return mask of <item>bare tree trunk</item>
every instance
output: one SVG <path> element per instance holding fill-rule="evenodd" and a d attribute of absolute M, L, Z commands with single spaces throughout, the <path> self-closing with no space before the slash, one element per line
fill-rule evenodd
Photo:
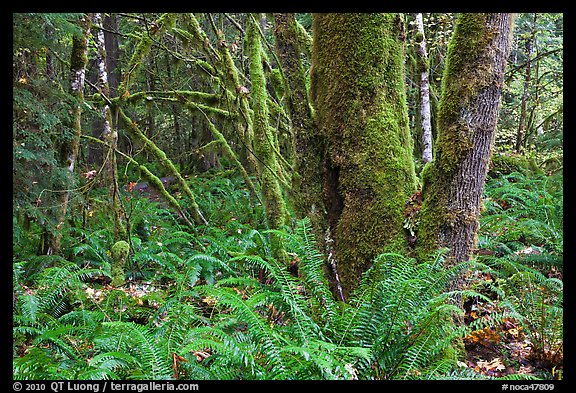
<path fill-rule="evenodd" d="M 73 113 L 73 128 L 74 132 L 73 137 L 69 140 L 64 140 L 60 146 L 60 165 L 66 169 L 68 173 L 68 177 L 65 183 L 65 188 L 59 195 L 58 200 L 60 204 L 56 220 L 56 229 L 54 233 L 49 233 L 46 249 L 42 251 L 48 255 L 60 252 L 61 241 L 71 192 L 70 188 L 73 183 L 72 179 L 78 155 L 80 143 L 82 109 L 84 98 L 85 73 L 86 69 L 88 50 L 88 40 L 91 18 L 90 13 L 82 16 L 79 22 L 82 31 L 82 35 L 75 35 L 72 39 L 73 46 L 71 55 L 70 68 L 71 75 L 70 80 L 71 83 L 70 94 L 76 101 Z"/>
<path fill-rule="evenodd" d="M 117 97 L 117 89 L 121 80 L 120 65 L 120 43 L 118 34 L 114 34 L 118 29 L 116 17 L 115 14 L 105 15 L 103 19 L 104 35 L 106 54 L 106 64 L 108 72 L 108 83 L 111 97 Z"/>
<path fill-rule="evenodd" d="M 432 138 L 431 115 L 430 102 L 429 79 L 429 65 L 426 44 L 422 13 L 417 13 L 415 17 L 418 34 L 416 36 L 416 48 L 418 69 L 420 73 L 420 81 L 419 85 L 420 93 L 420 108 L 422 133 L 422 139 L 423 147 L 422 158 L 424 163 L 432 161 Z"/>
<path fill-rule="evenodd" d="M 423 202 L 417 244 L 420 251 L 429 252 L 441 247 L 450 247 L 449 266 L 469 259 L 476 244 L 481 198 L 493 144 L 499 111 L 504 72 L 508 56 L 514 15 L 505 13 L 490 14 L 461 14 L 458 19 L 448 52 L 442 87 L 442 94 L 438 116 L 438 135 L 435 158 L 423 174 Z M 455 282 L 455 288 L 460 284 Z"/>

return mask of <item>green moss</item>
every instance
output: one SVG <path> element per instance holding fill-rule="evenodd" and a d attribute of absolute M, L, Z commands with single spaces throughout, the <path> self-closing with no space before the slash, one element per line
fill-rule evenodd
<path fill-rule="evenodd" d="M 492 38 L 492 34 L 486 34 L 486 14 L 462 14 L 455 27 L 454 36 L 459 39 L 452 39 L 449 44 L 446 64 L 442 81 L 442 95 L 440 101 L 438 115 L 438 125 L 439 133 L 436 145 L 437 149 L 438 163 L 444 172 L 450 173 L 454 172 L 464 156 L 468 154 L 472 146 L 470 138 L 472 132 L 461 118 L 462 111 L 466 109 L 475 93 L 486 87 L 491 83 L 490 78 L 489 62 L 483 62 L 475 61 Z"/>
<path fill-rule="evenodd" d="M 178 14 L 172 13 L 165 13 L 159 17 L 156 21 L 152 22 L 150 26 L 150 30 L 144 31 L 139 36 L 140 40 L 137 44 L 129 63 L 126 69 L 129 70 L 125 75 L 123 80 L 118 89 L 120 95 L 129 89 L 128 83 L 136 78 L 135 77 L 134 73 L 138 71 L 144 62 L 143 60 L 145 56 L 147 56 L 151 49 L 153 41 L 152 36 L 155 40 L 159 40 L 160 36 L 164 34 L 169 28 L 173 27 Z"/>
<path fill-rule="evenodd" d="M 424 39 L 424 35 L 420 32 L 416 32 L 414 35 L 414 42 L 419 43 L 421 43 Z"/>
<path fill-rule="evenodd" d="M 417 183 L 412 156 L 412 140 L 409 133 L 404 78 L 404 46 L 399 29 L 399 16 L 394 14 L 331 14 L 314 16 L 313 70 L 311 91 L 321 132 L 326 139 L 330 165 L 338 170 L 338 186 L 343 206 L 338 218 L 335 237 L 339 274 L 347 290 L 356 286 L 361 274 L 371 265 L 375 256 L 384 251 L 407 253 L 408 246 L 403 226 L 403 211 L 405 203 L 416 189 Z"/>
<path fill-rule="evenodd" d="M 271 70 L 270 77 L 270 82 L 273 88 L 276 95 L 279 99 L 283 98 L 285 93 L 285 89 L 284 82 L 281 70 L 280 70 L 276 68 Z"/>
<path fill-rule="evenodd" d="M 523 155 L 514 154 L 494 153 L 491 158 L 489 166 L 488 176 L 495 177 L 502 175 L 509 174 L 513 172 L 517 172 L 525 174 L 535 174 L 542 173 L 542 171 L 538 166 L 533 157 L 529 158 Z"/>
<path fill-rule="evenodd" d="M 112 246 L 111 250 L 111 254 L 113 259 L 113 263 L 111 267 L 112 280 L 111 284 L 116 287 L 124 284 L 125 277 L 124 268 L 126 262 L 130 251 L 130 246 L 126 241 L 122 240 L 117 242 Z"/>
<path fill-rule="evenodd" d="M 310 57 L 313 39 L 306 29 L 295 19 L 294 24 L 295 34 L 297 37 L 299 45 L 306 54 Z"/>
<path fill-rule="evenodd" d="M 120 263 L 124 263 L 126 260 L 130 250 L 130 248 L 129 244 L 125 241 L 122 240 L 117 242 L 112 246 L 111 253 L 114 260 L 114 261 Z"/>
<path fill-rule="evenodd" d="M 424 202 L 421 211 L 422 221 L 418 229 L 417 252 L 420 259 L 426 258 L 427 254 L 444 245 L 443 234 L 448 233 L 453 226 L 474 223 L 478 218 L 469 213 L 449 210 L 448 190 L 452 188 L 461 164 L 470 154 L 473 147 L 472 138 L 475 130 L 471 129 L 463 115 L 474 110 L 472 100 L 477 98 L 479 92 L 491 86 L 493 74 L 491 68 L 494 53 L 489 44 L 494 37 L 495 32 L 486 30 L 487 14 L 467 14 L 460 15 L 456 24 L 453 38 L 450 40 L 442 82 L 442 92 L 438 112 L 438 136 L 435 145 L 437 149 L 433 161 L 427 165 L 422 174 Z"/>
<path fill-rule="evenodd" d="M 268 123 L 269 114 L 267 104 L 267 93 L 261 54 L 262 50 L 258 32 L 258 26 L 253 17 L 249 17 L 246 33 L 246 46 L 252 85 L 251 100 L 251 106 L 254 110 L 253 118 L 254 136 L 254 150 L 259 159 L 259 172 L 268 225 L 273 229 L 282 229 L 288 222 L 288 214 L 287 209 L 278 180 L 279 166 L 275 151 L 275 137 Z M 273 235 L 272 240 L 273 250 L 277 258 L 287 263 L 288 259 L 286 252 L 281 244 L 281 240 Z"/>
<path fill-rule="evenodd" d="M 71 55 L 70 64 L 70 69 L 74 72 L 84 69 L 88 61 L 87 48 L 87 40 L 88 30 L 91 24 L 90 18 L 85 16 L 80 19 L 79 23 L 83 33 L 73 36 L 73 47 Z"/>

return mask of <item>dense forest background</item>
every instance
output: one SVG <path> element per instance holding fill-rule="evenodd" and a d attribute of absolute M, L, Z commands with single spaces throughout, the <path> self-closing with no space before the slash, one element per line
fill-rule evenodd
<path fill-rule="evenodd" d="M 554 13 L 485 14 L 359 14 L 119 13 L 101 14 L 13 13 L 13 377 L 21 379 L 563 379 L 563 15 Z"/>

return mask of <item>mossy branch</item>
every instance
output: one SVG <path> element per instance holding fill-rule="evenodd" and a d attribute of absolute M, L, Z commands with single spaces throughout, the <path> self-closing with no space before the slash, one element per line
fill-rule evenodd
<path fill-rule="evenodd" d="M 130 102 L 143 99 L 150 99 L 147 97 L 165 97 L 176 98 L 180 100 L 188 100 L 201 101 L 207 104 L 215 104 L 219 103 L 220 97 L 216 94 L 198 91 L 180 90 L 151 90 L 147 91 L 143 91 L 132 94 L 124 100 Z"/>
<path fill-rule="evenodd" d="M 195 43 L 197 47 L 207 54 L 210 59 L 215 63 L 218 63 L 221 59 L 220 55 L 216 49 L 212 46 L 209 39 L 206 34 L 202 29 L 198 21 L 194 15 L 190 13 L 182 14 L 183 21 L 187 29 L 187 33 L 190 35 L 184 35 L 185 38 L 188 39 L 191 44 Z"/>
<path fill-rule="evenodd" d="M 231 148 L 224 136 L 213 124 L 205 113 L 200 109 L 206 118 L 210 130 L 216 140 L 209 143 L 210 144 L 216 142 L 221 145 L 223 149 L 225 154 L 229 157 L 240 172 L 253 197 L 262 203 L 261 199 L 255 189 L 254 185 L 249 176 L 246 170 L 239 160 L 234 152 Z"/>
<path fill-rule="evenodd" d="M 216 48 L 210 44 L 210 41 L 193 14 L 186 14 L 183 18 L 187 29 L 200 47 L 199 49 L 203 51 L 218 69 L 225 87 L 226 95 L 229 91 L 233 91 L 235 98 L 226 104 L 234 103 L 239 111 L 238 121 L 235 126 L 238 136 L 245 147 L 247 159 L 251 167 L 257 169 L 257 162 L 252 148 L 253 142 L 253 131 L 252 118 L 247 94 L 245 94 L 246 87 L 242 85 L 240 77 L 247 78 L 239 72 L 226 45 L 220 45 Z M 209 18 L 215 34 L 219 34 L 213 22 L 212 18 Z"/>
<path fill-rule="evenodd" d="M 159 161 L 162 166 L 168 170 L 171 175 L 175 177 L 184 192 L 190 201 L 192 208 L 192 216 L 197 224 L 209 225 L 201 212 L 194 196 L 188 185 L 174 165 L 164 152 L 157 147 L 139 128 L 136 123 L 127 116 L 121 108 L 118 108 L 118 110 L 120 117 L 127 127 L 128 130 L 131 135 L 143 143 L 145 149 L 152 153 Z M 152 181 L 156 187 L 156 183 L 152 180 Z"/>
<path fill-rule="evenodd" d="M 269 115 L 267 101 L 266 79 L 265 79 L 261 56 L 262 48 L 258 31 L 258 25 L 254 18 L 249 18 L 246 33 L 246 43 L 250 74 L 252 82 L 251 102 L 254 109 L 254 146 L 255 152 L 261 161 L 260 170 L 260 177 L 266 210 L 266 214 L 269 226 L 273 229 L 280 229 L 285 225 L 288 217 L 286 206 L 277 176 L 279 165 L 276 153 L 274 149 L 274 138 L 271 128 L 268 123 Z M 288 262 L 288 256 L 279 239 L 275 235 L 272 239 L 275 255 L 280 261 Z"/>
<path fill-rule="evenodd" d="M 118 89 L 119 95 L 121 95 L 128 92 L 131 77 L 139 70 L 143 63 L 144 58 L 150 51 L 153 41 L 153 37 L 156 39 L 166 32 L 169 28 L 174 26 L 175 19 L 177 14 L 171 13 L 165 13 L 150 25 L 156 29 L 154 30 L 148 30 L 140 35 L 140 41 L 137 45 L 133 54 L 127 67 L 127 71 L 124 75 L 124 77 Z"/>
<path fill-rule="evenodd" d="M 194 226 L 187 217 L 179 203 L 165 188 L 161 180 L 146 167 L 138 162 L 128 155 L 116 149 L 115 152 L 121 155 L 137 167 L 142 177 L 156 188 L 159 193 L 169 204 L 184 220 L 188 225 L 192 227 Z M 90 141 L 98 143 L 110 148 L 111 147 L 108 143 L 89 135 L 82 135 L 81 137 Z"/>

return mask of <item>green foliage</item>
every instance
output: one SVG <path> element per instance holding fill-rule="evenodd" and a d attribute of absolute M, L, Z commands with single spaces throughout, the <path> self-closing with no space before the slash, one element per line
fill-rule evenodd
<path fill-rule="evenodd" d="M 510 318 L 518 324 L 520 333 L 530 345 L 529 358 L 550 372 L 562 367 L 563 356 L 563 187 L 561 174 L 550 176 L 513 172 L 488 179 L 485 190 L 484 208 L 480 220 L 479 247 L 492 252 L 483 252 L 478 258 L 489 267 L 488 273 L 494 280 L 487 286 L 498 312 L 490 314 L 490 318 L 481 318 L 473 322 L 471 327 L 477 329 L 488 327 L 497 330 L 501 322 Z"/>
<path fill-rule="evenodd" d="M 374 264 L 364 276 L 356 294 L 349 302 L 353 307 L 348 309 L 348 316 L 342 319 L 349 321 L 344 337 L 359 345 L 371 348 L 372 356 L 371 361 L 361 365 L 358 370 L 371 378 L 386 379 L 427 378 L 436 374 L 441 374 L 449 371 L 455 367 L 457 358 L 455 344 L 458 337 L 464 334 L 463 328 L 454 324 L 455 319 L 461 311 L 450 302 L 452 298 L 460 293 L 455 292 L 451 293 L 445 292 L 448 282 L 464 269 L 472 267 L 464 264 L 449 270 L 442 267 L 443 256 L 447 250 L 443 250 L 429 261 L 418 263 L 414 260 L 395 254 L 382 254 L 375 260 Z"/>
<path fill-rule="evenodd" d="M 519 125 L 518 121 L 521 111 L 520 103 L 527 87 L 526 108 L 526 134 L 522 145 L 524 150 L 539 153 L 539 161 L 545 161 L 553 151 L 562 156 L 563 108 L 563 13 L 519 13 L 516 19 L 514 35 L 518 45 L 514 45 L 511 52 L 503 95 L 501 116 L 496 137 L 496 146 L 501 152 L 514 146 Z M 529 58 L 528 45 L 531 41 L 532 46 L 530 76 L 530 81 L 526 80 L 526 69 Z"/>
<path fill-rule="evenodd" d="M 187 15 L 110 14 L 122 38 L 118 56 L 110 52 L 131 91 L 123 109 L 181 171 L 209 224 L 190 227 L 163 201 L 120 190 L 130 237 L 126 239 L 130 250 L 120 272 L 114 272 L 114 237 L 109 192 L 101 183 L 105 171 L 98 152 L 82 146 L 74 174 L 59 166 L 60 146 L 73 138 L 72 110 L 78 102 L 69 95 L 71 37 L 77 34 L 79 14 L 13 14 L 13 378 L 36 380 L 145 379 L 489 379 L 464 366 L 461 339 L 476 328 L 496 328 L 503 318 L 516 321 L 530 346 L 530 358 L 549 371 L 563 362 L 563 235 L 562 156 L 562 14 L 538 14 L 538 43 L 552 52 L 539 58 L 539 73 L 530 85 L 532 119 L 527 130 L 527 159 L 502 161 L 487 183 L 478 246 L 495 254 L 448 270 L 443 268 L 443 250 L 420 261 L 390 253 L 377 256 L 346 304 L 334 299 L 327 277 L 328 267 L 316 244 L 309 221 L 293 219 L 288 226 L 268 231 L 265 209 L 238 172 L 238 163 L 223 154 L 205 121 L 212 121 L 250 174 L 250 158 L 256 163 L 267 157 L 253 157 L 241 134 L 250 131 L 254 107 L 238 113 L 238 105 L 256 92 L 247 72 L 245 47 L 235 22 L 246 28 L 246 14 L 203 14 L 197 27 L 203 36 L 195 36 Z M 497 146 L 505 151 L 516 131 L 524 67 L 525 55 L 518 49 L 505 89 Z M 453 14 L 425 14 L 431 68 L 432 100 L 438 93 L 446 47 L 453 28 Z M 274 149 L 289 158 L 292 133 L 284 102 L 269 95 L 266 103 L 271 113 L 264 121 L 278 139 Z M 47 235 L 56 231 L 60 192 L 71 191 L 59 255 L 41 255 Z M 163 160 L 149 161 L 140 142 L 128 141 L 121 125 L 118 148 L 158 176 L 166 175 Z M 454 297 L 485 302 L 496 309 L 490 316 L 465 325 L 457 324 L 462 312 L 452 305 Z M 262 56 L 266 89 L 271 89 L 277 61 L 273 56 L 271 27 L 262 14 Z M 95 99 L 82 106 L 82 131 L 95 134 L 102 98 L 87 84 L 85 94 Z M 309 74 L 312 14 L 297 14 L 307 82 Z M 138 169 L 117 155 L 120 184 L 142 181 Z M 445 293 L 445 285 L 459 273 L 465 273 L 471 289 Z M 519 14 L 518 39 L 525 40 L 533 14 Z M 185 211 L 193 208 L 178 186 L 168 189 Z M 274 257 L 279 243 L 285 248 L 290 262 L 289 268 Z M 280 177 L 290 178 L 290 163 L 281 158 Z M 197 115 L 200 105 L 214 115 L 209 119 Z M 132 70 L 128 62 L 149 53 Z M 478 279 L 480 273 L 494 277 L 490 284 Z M 184 115 L 182 102 L 197 109 Z M 227 66 L 222 68 L 222 55 L 228 50 Z M 548 175 L 537 174 L 535 163 Z M 122 278 L 112 284 L 114 274 Z"/>
<path fill-rule="evenodd" d="M 134 233 L 130 240 L 133 251 L 125 267 L 127 281 L 123 287 L 110 287 L 113 236 L 105 228 L 110 222 L 92 217 L 91 229 L 76 229 L 65 236 L 63 242 L 74 246 L 69 256 L 24 257 L 24 250 L 14 266 L 14 375 L 23 378 L 102 379 L 161 378 L 200 379 L 462 379 L 489 378 L 462 367 L 463 349 L 459 343 L 471 332 L 487 327 L 496 329 L 500 320 L 514 317 L 533 346 L 531 354 L 543 364 L 558 364 L 562 356 L 563 283 L 536 270 L 543 267 L 562 266 L 561 241 L 556 231 L 561 221 L 561 185 L 554 178 L 511 174 L 488 180 L 480 243 L 508 253 L 459 265 L 447 270 L 444 266 L 445 249 L 420 262 L 392 252 L 378 256 L 346 303 L 334 300 L 325 273 L 325 259 L 318 250 L 309 219 L 295 221 L 293 231 L 265 230 L 261 212 L 239 208 L 250 197 L 239 179 L 214 178 L 194 181 L 206 201 L 203 209 L 215 225 L 188 231 L 157 202 L 135 197 L 126 202 L 133 205 L 131 220 L 147 220 L 149 228 L 145 238 Z M 457 324 L 463 312 L 453 305 L 456 298 L 473 299 L 495 305 L 490 319 L 479 319 L 468 325 Z M 281 239 L 295 269 L 286 267 L 273 257 L 270 236 Z M 446 292 L 447 283 L 463 273 L 472 284 L 468 290 Z M 491 284 L 475 279 L 483 272 L 496 278 Z M 546 256 L 551 264 L 537 263 L 537 258 Z M 542 254 L 520 253 L 529 247 Z M 521 233 L 526 237 L 526 245 L 517 241 Z M 253 221 L 260 222 L 263 229 L 254 228 Z"/>
<path fill-rule="evenodd" d="M 144 271 L 155 271 L 155 275 L 146 275 L 148 281 L 130 281 L 127 289 L 104 288 L 93 279 L 107 275 L 102 269 L 83 268 L 62 258 L 48 258 L 53 266 L 28 276 L 27 283 L 36 290 L 23 285 L 15 305 L 14 350 L 14 375 L 40 379 L 56 376 L 65 379 L 101 378 L 284 379 L 324 379 L 407 378 L 449 369 L 453 359 L 443 355 L 460 332 L 447 322 L 454 311 L 440 294 L 442 285 L 451 276 L 439 269 L 440 258 L 430 265 L 416 265 L 414 261 L 392 254 L 382 255 L 362 281 L 361 293 L 348 304 L 340 304 L 333 300 L 323 272 L 323 257 L 318 253 L 308 220 L 298 222 L 293 233 L 276 232 L 299 267 L 298 278 L 271 256 L 270 231 L 240 230 L 234 242 L 226 242 L 227 231 L 217 231 L 199 236 L 184 232 L 154 231 L 147 241 L 133 239 L 134 257 Z M 83 233 L 86 242 L 74 249 L 79 263 L 93 260 L 95 266 L 109 266 L 111 257 L 102 244 L 106 239 L 97 232 Z M 17 282 L 23 282 L 26 263 L 16 264 Z M 409 325 L 412 334 L 404 339 Z M 414 314 L 414 306 L 422 311 Z M 234 229 L 238 223 L 229 222 Z M 389 277 L 383 284 L 379 279 Z"/>
<path fill-rule="evenodd" d="M 493 250 L 503 255 L 513 254 L 527 263 L 562 266 L 563 232 L 563 189 L 561 176 L 550 176 L 538 175 L 529 176 L 516 172 L 487 180 L 483 202 L 484 210 L 480 219 L 480 234 L 479 247 Z"/>
<path fill-rule="evenodd" d="M 166 379 L 170 379 L 171 373 L 169 358 L 169 354 L 164 352 L 165 347 L 162 345 L 163 337 L 153 335 L 155 334 L 146 327 L 129 322 L 103 322 L 95 340 L 96 347 L 111 360 L 120 364 L 124 361 L 131 360 L 128 364 L 130 370 L 127 378 L 132 379 L 151 379 L 155 380 Z"/>
<path fill-rule="evenodd" d="M 502 306 L 510 310 L 511 315 L 520 322 L 523 331 L 533 345 L 531 356 L 537 360 L 544 363 L 549 369 L 562 362 L 563 354 L 563 282 L 556 277 L 548 277 L 537 270 L 529 268 L 518 262 L 507 258 L 503 258 L 492 263 L 500 273 L 497 283 L 499 288 L 505 296 L 500 302 Z"/>

